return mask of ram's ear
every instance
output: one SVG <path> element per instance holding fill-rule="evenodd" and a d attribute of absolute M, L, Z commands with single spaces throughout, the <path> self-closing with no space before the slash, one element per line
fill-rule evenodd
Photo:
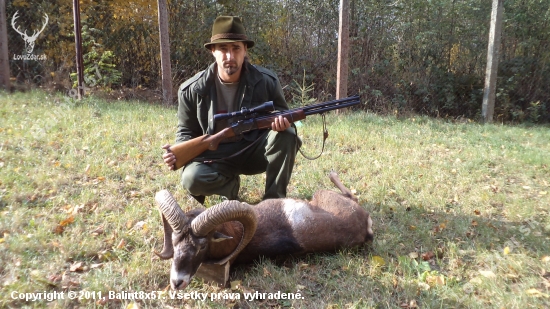
<path fill-rule="evenodd" d="M 213 236 L 211 241 L 214 242 L 221 242 L 228 239 L 232 239 L 233 237 L 225 235 L 225 234 L 218 232 L 214 232 Z"/>

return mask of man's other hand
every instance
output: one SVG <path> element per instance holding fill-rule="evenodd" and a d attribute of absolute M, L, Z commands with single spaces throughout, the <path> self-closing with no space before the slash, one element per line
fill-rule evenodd
<path fill-rule="evenodd" d="M 290 123 L 286 118 L 280 115 L 281 116 L 276 117 L 272 123 L 272 130 L 280 132 L 281 131 L 283 131 L 289 128 L 291 124 Z"/>
<path fill-rule="evenodd" d="M 166 153 L 163 154 L 163 158 L 164 162 L 170 170 L 174 170 L 176 161 L 176 159 L 175 155 L 171 152 L 170 147 L 172 146 L 169 144 L 165 144 L 167 145 L 162 146 L 162 149 L 166 150 Z"/>

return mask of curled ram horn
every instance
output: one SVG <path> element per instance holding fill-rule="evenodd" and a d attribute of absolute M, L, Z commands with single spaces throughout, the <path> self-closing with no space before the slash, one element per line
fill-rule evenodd
<path fill-rule="evenodd" d="M 159 253 L 154 253 L 162 259 L 168 259 L 172 257 L 174 250 L 172 240 L 172 232 L 180 233 L 188 223 L 188 219 L 173 196 L 166 190 L 162 190 L 157 193 L 155 197 L 156 202 L 158 203 L 159 211 L 162 217 L 164 233 L 164 243 L 163 250 Z"/>
<path fill-rule="evenodd" d="M 213 230 L 219 225 L 231 221 L 239 221 L 243 226 L 243 235 L 238 245 L 233 252 L 226 257 L 218 261 L 212 262 L 215 264 L 221 265 L 235 257 L 250 241 L 254 236 L 257 226 L 257 219 L 253 209 L 250 205 L 236 201 L 226 201 L 208 209 L 195 218 L 191 223 L 191 228 L 194 234 L 198 236 L 205 236 Z"/>

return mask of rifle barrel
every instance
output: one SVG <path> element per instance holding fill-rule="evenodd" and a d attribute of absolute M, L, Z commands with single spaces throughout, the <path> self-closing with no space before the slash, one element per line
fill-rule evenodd
<path fill-rule="evenodd" d="M 358 95 L 352 97 L 320 103 L 308 106 L 293 109 L 285 111 L 279 111 L 272 114 L 259 116 L 252 119 L 245 120 L 238 122 L 242 125 L 246 123 L 250 127 L 246 128 L 241 126 L 239 133 L 234 134 L 238 134 L 249 131 L 254 127 L 253 123 L 256 123 L 256 128 L 269 128 L 274 116 L 281 115 L 292 115 L 291 119 L 295 119 L 294 121 L 303 119 L 307 116 L 317 114 L 321 114 L 330 111 L 360 104 L 361 102 Z"/>
<path fill-rule="evenodd" d="M 304 107 L 304 112 L 306 116 L 310 115 L 323 113 L 326 112 L 333 110 L 339 109 L 352 106 L 357 105 L 361 103 L 359 99 L 355 101 L 347 101 L 344 103 L 334 104 L 326 106 L 327 105 L 320 106 L 316 108 L 312 109 L 305 109 Z"/>
<path fill-rule="evenodd" d="M 357 95 L 354 96 L 330 101 L 318 103 L 316 104 L 302 107 L 299 109 L 303 109 L 305 111 L 309 109 L 315 109 L 321 107 L 323 107 L 329 105 L 331 106 L 340 103 L 342 103 L 350 101 L 359 100 L 360 97 Z"/>

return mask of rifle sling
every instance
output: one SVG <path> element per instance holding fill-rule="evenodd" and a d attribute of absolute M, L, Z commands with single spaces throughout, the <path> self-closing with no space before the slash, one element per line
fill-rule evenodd
<path fill-rule="evenodd" d="M 326 125 L 325 114 L 323 113 L 319 114 L 321 115 L 323 122 L 323 139 L 321 152 L 316 156 L 314 157 L 310 157 L 305 154 L 300 147 L 299 150 L 303 157 L 309 160 L 315 160 L 319 158 L 323 153 L 324 152 L 325 142 L 328 137 L 328 130 Z M 297 129 L 295 126 L 296 132 L 296 138 L 298 138 L 298 134 Z"/>

